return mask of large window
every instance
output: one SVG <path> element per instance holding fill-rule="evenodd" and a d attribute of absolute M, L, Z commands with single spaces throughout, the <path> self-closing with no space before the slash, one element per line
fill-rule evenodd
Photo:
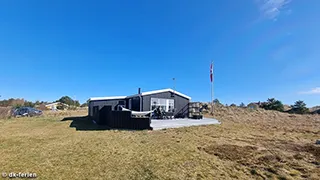
<path fill-rule="evenodd" d="M 155 98 L 151 98 L 151 109 L 149 110 L 153 110 L 159 107 L 163 110 L 167 112 L 174 112 L 174 100 L 172 99 L 167 99 Z"/>

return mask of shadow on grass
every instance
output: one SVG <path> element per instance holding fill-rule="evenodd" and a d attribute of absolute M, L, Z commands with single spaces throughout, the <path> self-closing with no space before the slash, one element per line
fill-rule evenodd
<path fill-rule="evenodd" d="M 87 131 L 104 130 L 110 130 L 110 128 L 106 126 L 96 124 L 86 116 L 82 116 L 78 117 L 66 117 L 60 121 L 72 121 L 69 127 L 74 128 L 76 128 L 77 131 Z"/>

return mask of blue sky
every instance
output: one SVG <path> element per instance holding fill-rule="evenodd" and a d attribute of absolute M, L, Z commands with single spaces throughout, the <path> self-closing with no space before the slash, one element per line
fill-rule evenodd
<path fill-rule="evenodd" d="M 224 103 L 248 103 L 254 101 L 263 101 L 270 97 L 274 97 L 289 105 L 300 99 L 305 101 L 309 106 L 320 105 L 320 50 L 320 18 L 320 1 L 276 0 L 245 0 L 241 1 L 227 0 L 214 1 L 210 0 L 182 0 L 90 1 L 56 0 L 52 1 L 28 0 L 5 0 L 0 2 L 0 99 L 6 99 L 11 97 L 38 100 L 53 101 L 64 95 L 68 95 L 83 102 L 90 97 L 136 94 L 138 86 L 144 91 L 173 87 L 172 77 L 176 77 L 176 89 L 192 97 L 193 101 L 210 101 L 210 90 L 209 69 L 211 60 L 215 62 L 214 96 Z"/>

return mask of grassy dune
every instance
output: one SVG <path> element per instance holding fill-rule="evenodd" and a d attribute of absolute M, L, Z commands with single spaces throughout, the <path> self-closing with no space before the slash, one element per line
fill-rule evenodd
<path fill-rule="evenodd" d="M 320 179 L 320 147 L 314 144 L 316 140 L 320 138 L 320 116 L 305 116 L 284 114 L 278 112 L 259 110 L 249 110 L 237 108 L 223 108 L 216 108 L 215 118 L 222 121 L 222 125 L 214 125 L 163 130 L 159 131 L 77 130 L 73 126 L 72 120 L 60 121 L 66 116 L 78 116 L 85 115 L 87 111 L 79 112 L 70 112 L 66 114 L 47 114 L 43 117 L 0 120 L 0 166 L 2 172 L 32 172 L 37 173 L 39 179 Z"/>

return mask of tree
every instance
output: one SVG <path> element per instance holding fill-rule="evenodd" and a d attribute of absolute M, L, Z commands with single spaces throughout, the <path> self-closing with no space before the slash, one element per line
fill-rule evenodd
<path fill-rule="evenodd" d="M 213 102 L 215 105 L 221 105 L 220 101 L 218 99 L 214 99 Z"/>
<path fill-rule="evenodd" d="M 81 106 L 80 105 L 79 101 L 77 100 L 75 100 L 73 105 L 77 107 Z"/>
<path fill-rule="evenodd" d="M 299 114 L 305 114 L 309 113 L 309 109 L 307 108 L 305 103 L 303 102 L 305 101 L 299 100 L 300 101 L 296 101 L 294 105 L 291 106 L 292 109 L 288 112 Z"/>
<path fill-rule="evenodd" d="M 35 105 L 33 102 L 29 101 L 25 101 L 24 104 L 24 106 L 29 107 L 34 107 Z"/>
<path fill-rule="evenodd" d="M 58 100 L 56 101 L 59 102 L 69 105 L 74 105 L 74 100 L 68 96 L 64 96 L 62 97 Z"/>
<path fill-rule="evenodd" d="M 38 99 L 34 104 L 36 105 L 40 105 L 41 103 Z"/>
<path fill-rule="evenodd" d="M 80 105 L 82 106 L 79 107 L 87 107 L 88 105 L 88 103 L 86 102 Z"/>
<path fill-rule="evenodd" d="M 24 106 L 25 101 L 23 100 L 25 99 L 17 99 L 11 98 L 7 100 L 4 100 L 0 101 L 0 106 L 5 107 L 9 106 L 18 107 Z"/>
<path fill-rule="evenodd" d="M 233 103 L 229 106 L 232 107 L 236 107 L 236 104 Z"/>
<path fill-rule="evenodd" d="M 9 104 L 8 100 L 2 100 L 1 102 L 0 100 L 0 105 L 1 107 L 5 107 L 9 106 Z"/>
<path fill-rule="evenodd" d="M 87 107 L 89 103 L 90 99 L 88 99 L 85 103 L 81 104 L 80 108 L 81 107 Z"/>
<path fill-rule="evenodd" d="M 74 106 L 79 107 L 80 105 L 79 101 L 78 100 L 74 100 L 68 96 L 64 96 L 62 97 L 58 100 L 55 102 L 60 102 L 66 104 L 70 106 Z"/>
<path fill-rule="evenodd" d="M 247 106 L 242 102 L 239 106 L 239 107 L 244 108 Z"/>
<path fill-rule="evenodd" d="M 284 110 L 284 106 L 281 101 L 277 100 L 274 98 L 269 98 L 266 103 L 262 103 L 261 107 L 267 110 L 274 110 L 283 112 Z"/>

